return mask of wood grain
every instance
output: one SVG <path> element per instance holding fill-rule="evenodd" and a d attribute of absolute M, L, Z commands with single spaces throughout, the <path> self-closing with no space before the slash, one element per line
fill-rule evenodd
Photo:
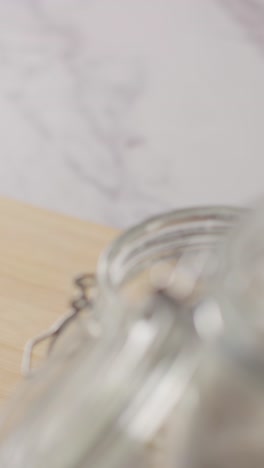
<path fill-rule="evenodd" d="M 20 365 L 23 348 L 27 340 L 40 332 L 48 326 L 60 315 L 64 313 L 73 291 L 72 284 L 72 279 L 76 274 L 88 271 L 94 271 L 99 254 L 106 245 L 116 236 L 117 232 L 110 228 L 95 225 L 87 222 L 50 212 L 13 201 L 0 198 L 0 230 L 1 234 L 0 251 L 0 317 L 1 321 L 0 344 L 0 403 L 4 401 L 11 392 L 20 377 Z"/>

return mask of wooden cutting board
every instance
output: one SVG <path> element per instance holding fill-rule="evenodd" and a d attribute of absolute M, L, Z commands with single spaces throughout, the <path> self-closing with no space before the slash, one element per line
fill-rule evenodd
<path fill-rule="evenodd" d="M 0 229 L 1 233 L 0 252 L 0 320 L 1 325 L 0 338 L 0 404 L 8 397 L 14 388 L 20 377 L 20 366 L 23 349 L 27 340 L 44 330 L 57 318 L 66 311 L 68 303 L 73 293 L 72 278 L 80 273 L 95 270 L 98 256 L 105 247 L 117 234 L 113 229 L 92 224 L 88 222 L 57 214 L 9 200 L 0 198 Z"/>

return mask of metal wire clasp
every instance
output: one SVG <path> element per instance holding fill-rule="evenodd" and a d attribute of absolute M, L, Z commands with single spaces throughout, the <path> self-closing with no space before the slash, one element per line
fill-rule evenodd
<path fill-rule="evenodd" d="M 96 279 L 94 274 L 87 273 L 78 276 L 74 281 L 74 284 L 77 289 L 77 295 L 71 302 L 70 311 L 61 317 L 48 329 L 39 335 L 28 341 L 25 347 L 21 365 L 21 371 L 24 377 L 29 377 L 34 373 L 35 369 L 32 368 L 32 359 L 34 350 L 36 346 L 48 339 L 49 343 L 47 352 L 47 356 L 52 349 L 57 339 L 63 332 L 70 322 L 76 319 L 81 312 L 85 311 L 90 312 L 94 302 L 94 293 L 96 289 Z"/>

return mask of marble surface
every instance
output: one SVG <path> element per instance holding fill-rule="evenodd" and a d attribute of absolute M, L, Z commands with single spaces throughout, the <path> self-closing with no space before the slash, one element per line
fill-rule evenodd
<path fill-rule="evenodd" d="M 221 203 L 240 204 L 263 193 L 264 145 L 264 32 L 264 0 L 5 0 L 0 0 L 0 194 L 98 222 L 125 227 L 157 212 L 187 205 Z"/>

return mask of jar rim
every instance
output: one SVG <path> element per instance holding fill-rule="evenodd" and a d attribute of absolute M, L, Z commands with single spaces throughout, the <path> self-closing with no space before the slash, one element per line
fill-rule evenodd
<path fill-rule="evenodd" d="M 237 206 L 213 205 L 207 205 L 203 206 L 197 206 L 174 210 L 151 217 L 129 229 L 117 237 L 101 255 L 98 262 L 97 271 L 97 277 L 99 289 L 107 296 L 112 296 L 117 290 L 112 277 L 112 268 L 114 263 L 124 248 L 129 249 L 130 244 L 137 240 L 144 242 L 147 236 L 154 236 L 167 228 L 175 229 L 185 225 L 195 228 L 199 223 L 203 227 L 204 233 L 209 233 L 214 227 L 225 228 L 232 227 L 235 222 L 245 213 L 245 209 Z"/>

